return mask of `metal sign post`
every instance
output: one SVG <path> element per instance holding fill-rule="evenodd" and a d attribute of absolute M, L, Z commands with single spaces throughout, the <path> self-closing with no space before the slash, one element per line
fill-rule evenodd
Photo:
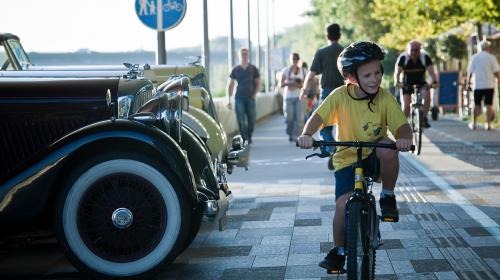
<path fill-rule="evenodd" d="M 186 0 L 135 0 L 135 10 L 138 17 L 144 25 L 152 29 L 157 30 L 158 45 L 157 58 L 157 64 L 166 64 L 165 35 L 165 31 L 174 28 L 181 22 L 185 15 L 187 7 Z"/>

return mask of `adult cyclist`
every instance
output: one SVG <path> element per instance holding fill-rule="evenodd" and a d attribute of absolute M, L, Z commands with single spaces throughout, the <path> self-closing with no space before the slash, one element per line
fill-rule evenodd
<path fill-rule="evenodd" d="M 402 87 L 401 103 L 406 117 L 409 117 L 410 111 L 411 96 L 414 84 L 418 85 L 417 88 L 423 98 L 423 116 L 424 116 L 422 125 L 425 129 L 430 127 L 427 116 L 430 106 L 430 100 L 429 87 L 426 81 L 426 71 L 428 72 L 432 80 L 433 85 L 437 84 L 438 79 L 435 71 L 433 63 L 429 55 L 421 51 L 421 43 L 415 40 L 411 40 L 407 45 L 406 51 L 399 56 L 396 62 L 394 78 L 396 86 Z M 403 82 L 401 79 L 401 75 L 404 71 Z"/>

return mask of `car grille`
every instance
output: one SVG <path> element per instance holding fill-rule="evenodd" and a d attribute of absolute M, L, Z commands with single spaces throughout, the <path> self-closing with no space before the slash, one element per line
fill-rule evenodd
<path fill-rule="evenodd" d="M 88 123 L 88 120 L 72 119 L 64 119 L 62 120 L 40 121 L 33 120 L 25 121 L 7 121 L 0 123 L 0 150 L 1 157 L 0 160 L 0 181 L 3 181 L 4 177 L 22 165 L 28 163 L 28 159 L 32 160 L 36 160 L 38 155 L 42 150 L 46 150 L 48 146 L 61 137 L 68 133 L 84 126 Z"/>
<path fill-rule="evenodd" d="M 146 103 L 150 100 L 152 99 L 155 94 L 155 93 L 152 89 L 148 88 L 150 89 L 145 89 L 136 94 L 134 99 L 130 113 L 130 114 L 134 114 L 135 113 Z"/>

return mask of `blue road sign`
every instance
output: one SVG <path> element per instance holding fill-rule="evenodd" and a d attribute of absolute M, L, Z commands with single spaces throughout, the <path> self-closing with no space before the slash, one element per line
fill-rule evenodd
<path fill-rule="evenodd" d="M 137 15 L 142 22 L 142 23 L 151 28 L 159 31 L 163 31 L 171 29 L 178 25 L 182 20 L 185 14 L 187 6 L 186 4 L 186 0 L 135 0 L 135 10 Z"/>

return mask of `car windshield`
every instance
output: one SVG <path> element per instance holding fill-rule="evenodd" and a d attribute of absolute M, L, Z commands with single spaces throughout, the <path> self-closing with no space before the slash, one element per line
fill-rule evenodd
<path fill-rule="evenodd" d="M 0 42 L 0 70 L 13 70 L 13 66 L 9 59 L 7 52 L 5 48 L 4 43 Z"/>
<path fill-rule="evenodd" d="M 7 41 L 16 59 L 23 70 L 26 70 L 27 66 L 31 64 L 27 55 L 18 40 L 11 39 Z"/>

